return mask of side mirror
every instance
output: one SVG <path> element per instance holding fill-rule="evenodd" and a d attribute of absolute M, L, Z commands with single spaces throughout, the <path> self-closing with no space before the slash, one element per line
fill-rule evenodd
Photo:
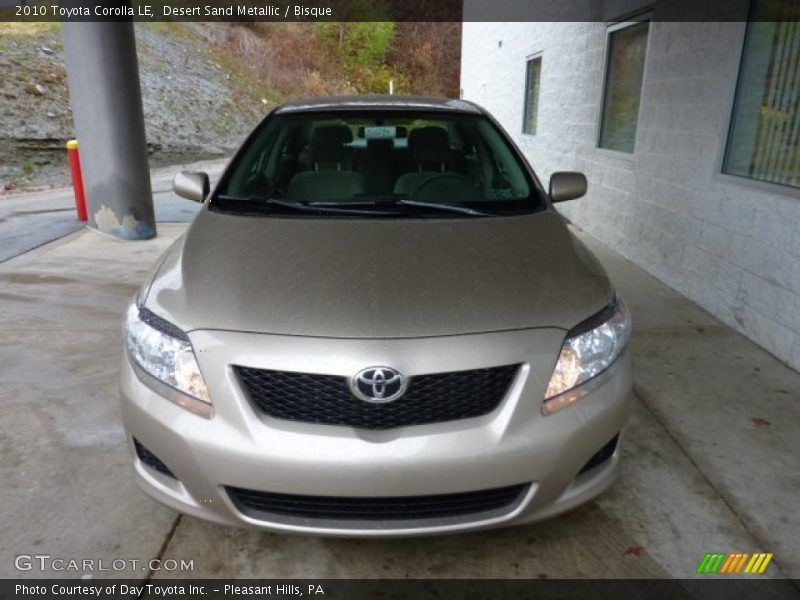
<path fill-rule="evenodd" d="M 587 180 L 584 174 L 579 172 L 556 172 L 551 175 L 549 186 L 549 194 L 552 202 L 555 203 L 569 200 L 579 198 L 585 195 L 587 191 Z"/>
<path fill-rule="evenodd" d="M 208 175 L 204 172 L 181 171 L 177 173 L 173 180 L 173 190 L 177 195 L 187 199 L 199 202 L 203 202 L 210 192 L 210 184 Z"/>

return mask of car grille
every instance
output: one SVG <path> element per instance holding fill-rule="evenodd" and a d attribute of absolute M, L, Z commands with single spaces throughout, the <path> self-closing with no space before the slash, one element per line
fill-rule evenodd
<path fill-rule="evenodd" d="M 176 479 L 174 473 L 154 454 L 136 439 L 134 437 L 133 441 L 136 453 L 139 459 L 147 466 L 171 478 Z"/>
<path fill-rule="evenodd" d="M 477 514 L 487 517 L 499 514 L 506 514 L 521 502 L 528 487 L 525 483 L 499 488 L 477 491 L 436 495 L 395 497 L 338 497 L 295 495 L 257 491 L 231 487 L 227 487 L 227 492 L 238 509 L 243 513 L 254 518 L 290 522 L 293 518 L 306 525 L 312 519 L 317 526 L 322 522 L 371 522 L 379 527 L 378 523 L 389 521 L 395 526 L 403 521 L 415 523 L 426 520 L 445 521 L 468 517 L 475 518 Z"/>
<path fill-rule="evenodd" d="M 605 462 L 611 458 L 616 450 L 619 434 L 617 434 L 590 458 L 580 471 L 579 475 Z"/>
<path fill-rule="evenodd" d="M 245 390 L 256 407 L 272 418 L 311 423 L 349 426 L 366 429 L 385 429 L 406 426 L 428 424 L 476 417 L 490 413 L 502 402 L 518 370 L 519 364 L 491 368 L 421 375 L 410 378 L 407 390 L 399 399 L 389 403 L 373 404 L 356 398 L 351 392 L 346 377 L 257 369 L 245 367 L 234 367 Z"/>

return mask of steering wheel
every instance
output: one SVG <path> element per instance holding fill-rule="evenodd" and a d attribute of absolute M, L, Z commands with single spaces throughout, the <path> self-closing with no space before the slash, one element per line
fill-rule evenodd
<path fill-rule="evenodd" d="M 433 184 L 437 184 L 440 186 L 453 186 L 449 189 L 459 189 L 459 192 L 468 192 L 470 197 L 465 198 L 468 200 L 473 199 L 478 199 L 478 194 L 474 187 L 471 179 L 465 175 L 458 173 L 443 173 L 427 178 L 415 188 L 411 194 L 412 199 L 420 199 L 421 192 Z"/>

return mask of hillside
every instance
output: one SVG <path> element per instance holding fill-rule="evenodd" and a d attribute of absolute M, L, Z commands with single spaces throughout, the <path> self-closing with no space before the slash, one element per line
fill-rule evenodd
<path fill-rule="evenodd" d="M 391 79 L 397 93 L 458 95 L 460 23 L 235 24 L 155 23 L 135 25 L 146 129 L 151 165 L 160 166 L 228 155 L 270 108 L 289 98 L 347 93 L 386 93 Z M 0 194 L 69 184 L 63 143 L 74 136 L 60 30 L 57 24 L 4 24 L 0 24 Z"/>

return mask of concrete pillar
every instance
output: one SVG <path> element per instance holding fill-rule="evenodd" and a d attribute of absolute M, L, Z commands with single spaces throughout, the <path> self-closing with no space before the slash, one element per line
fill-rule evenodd
<path fill-rule="evenodd" d="M 122 239 L 131 240 L 147 239 L 155 236 L 156 228 L 147 152 L 133 22 L 64 22 L 62 28 L 73 120 L 79 147 L 90 227 Z"/>

